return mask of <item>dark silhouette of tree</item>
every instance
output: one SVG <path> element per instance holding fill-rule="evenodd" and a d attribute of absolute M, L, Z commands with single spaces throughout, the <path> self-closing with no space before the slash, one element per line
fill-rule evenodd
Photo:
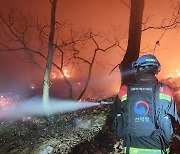
<path fill-rule="evenodd" d="M 125 55 L 120 65 L 121 77 L 121 84 L 125 84 L 131 82 L 134 78 L 133 72 L 128 74 L 128 72 L 132 69 L 131 67 L 131 63 L 136 60 L 139 56 L 141 39 L 142 25 L 142 21 L 144 5 L 144 0 L 131 0 L 130 18 L 129 27 L 128 45 L 127 48 Z"/>

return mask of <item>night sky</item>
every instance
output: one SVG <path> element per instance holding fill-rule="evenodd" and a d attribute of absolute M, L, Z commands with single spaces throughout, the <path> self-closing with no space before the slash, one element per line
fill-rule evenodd
<path fill-rule="evenodd" d="M 83 29 L 87 30 L 89 29 L 98 34 L 100 31 L 103 36 L 113 40 L 114 37 L 123 38 L 120 43 L 123 48 L 126 49 L 127 45 L 129 14 L 129 8 L 120 1 L 122 0 L 58 0 L 56 16 L 57 21 L 62 22 L 67 21 L 73 24 L 74 29 Z M 40 86 L 42 83 L 42 78 L 43 74 L 41 70 L 35 66 L 28 56 L 24 52 L 0 52 L 0 92 L 7 91 L 25 91 L 32 86 Z M 105 54 L 98 54 L 93 72 L 92 79 L 90 83 L 90 87 L 87 93 L 93 96 L 97 89 L 101 95 L 110 95 L 117 92 L 119 88 L 120 81 L 118 69 L 111 74 L 110 76 L 108 75 L 114 66 L 121 62 L 124 54 L 122 50 L 115 48 Z M 162 37 L 156 49 L 155 54 L 159 60 L 162 66 L 162 70 L 158 76 L 160 78 L 166 78 L 169 76 L 178 77 L 180 74 L 180 51 L 179 53 L 180 47 L 179 43 L 180 41 L 180 35 L 179 28 L 168 30 Z M 0 0 L 0 9 L 2 14 L 8 15 L 10 8 L 21 10 L 23 15 L 28 15 L 34 18 L 38 18 L 41 21 L 48 20 L 50 15 L 50 7 L 49 0 Z M 144 10 L 143 21 L 146 21 L 147 17 L 151 17 L 146 25 L 147 26 L 153 26 L 160 25 L 164 19 L 169 19 L 172 15 L 174 7 L 179 0 L 145 0 L 145 6 Z M 142 33 L 141 50 L 141 54 L 148 53 L 152 53 L 156 42 L 161 37 L 163 30 L 149 30 Z M 71 72 L 71 80 L 80 84 L 84 74 L 82 76 L 75 71 Z M 91 46 L 83 53 L 87 58 L 91 57 Z M 33 47 L 40 46 L 34 41 L 30 40 Z M 0 40 L 4 38 L 4 33 L 0 30 Z M 52 68 L 53 73 L 58 74 L 56 69 Z M 30 38 L 37 34 L 32 31 Z M 63 84 L 59 81 L 63 79 L 58 78 L 56 82 Z M 67 68 L 67 74 L 70 73 L 70 68 Z M 129 0 L 123 0 L 128 4 L 129 4 Z M 85 66 L 83 64 L 84 70 L 86 70 Z M 104 47 L 107 45 L 102 43 Z"/>

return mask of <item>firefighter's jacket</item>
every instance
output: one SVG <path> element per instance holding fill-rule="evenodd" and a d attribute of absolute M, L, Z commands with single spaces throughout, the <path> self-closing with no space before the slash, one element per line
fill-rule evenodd
<path fill-rule="evenodd" d="M 158 153 L 160 154 L 161 152 L 162 147 L 160 139 L 154 138 L 150 136 L 148 137 L 144 137 L 146 136 L 140 137 L 130 136 L 126 138 L 126 142 L 125 140 L 124 143 L 123 147 L 125 148 L 128 146 L 132 148 L 130 148 L 131 152 L 130 153 L 149 153 L 154 154 Z M 176 107 L 171 90 L 170 89 L 168 86 L 164 85 L 160 91 L 160 95 L 159 96 L 163 99 L 168 99 L 168 101 L 171 101 L 171 105 L 169 109 L 168 107 L 167 113 L 173 117 L 178 121 L 180 122 L 179 117 L 177 114 Z M 119 112 L 119 108 L 121 108 L 121 102 L 126 99 L 127 99 L 127 89 L 128 89 L 126 85 L 121 86 L 121 87 L 119 92 L 115 99 L 114 103 L 112 104 L 111 109 L 109 115 L 112 120 L 113 122 L 113 120 L 118 112 Z M 157 78 L 152 74 L 140 74 L 142 75 L 137 75 L 136 78 L 135 83 L 142 84 L 147 84 L 145 83 L 151 84 L 155 84 L 153 83 L 158 82 Z M 165 141 L 164 141 L 164 146 L 167 150 L 167 152 L 170 145 L 170 143 Z M 139 152 L 138 151 L 139 148 Z M 154 153 L 153 151 L 154 149 Z"/>

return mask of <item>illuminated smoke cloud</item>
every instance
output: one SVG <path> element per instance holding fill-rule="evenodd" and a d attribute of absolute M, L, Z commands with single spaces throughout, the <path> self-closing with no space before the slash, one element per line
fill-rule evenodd
<path fill-rule="evenodd" d="M 25 117 L 32 116 L 45 116 L 46 114 L 46 112 L 44 110 L 42 100 L 41 98 L 34 98 L 18 104 L 13 108 L 8 110 L 2 111 L 4 110 L 1 110 L 0 117 L 0 119 L 21 119 Z M 48 107 L 47 107 L 49 115 L 50 114 L 55 114 L 59 113 L 59 114 L 67 112 L 69 112 L 85 108 L 87 108 L 95 106 L 100 105 L 100 103 L 88 102 L 79 102 L 67 100 L 64 100 L 50 99 Z"/>

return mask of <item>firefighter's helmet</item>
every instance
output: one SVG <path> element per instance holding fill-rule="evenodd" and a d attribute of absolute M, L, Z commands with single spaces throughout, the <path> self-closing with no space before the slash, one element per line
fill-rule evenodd
<path fill-rule="evenodd" d="M 147 71 L 150 70 L 152 71 L 153 69 L 153 73 L 158 74 L 160 72 L 161 68 L 160 64 L 158 60 L 155 56 L 151 54 L 146 54 L 148 55 L 144 55 L 138 58 L 136 62 L 135 60 L 132 64 L 132 68 L 136 70 L 140 67 L 143 68 L 145 68 Z"/>

